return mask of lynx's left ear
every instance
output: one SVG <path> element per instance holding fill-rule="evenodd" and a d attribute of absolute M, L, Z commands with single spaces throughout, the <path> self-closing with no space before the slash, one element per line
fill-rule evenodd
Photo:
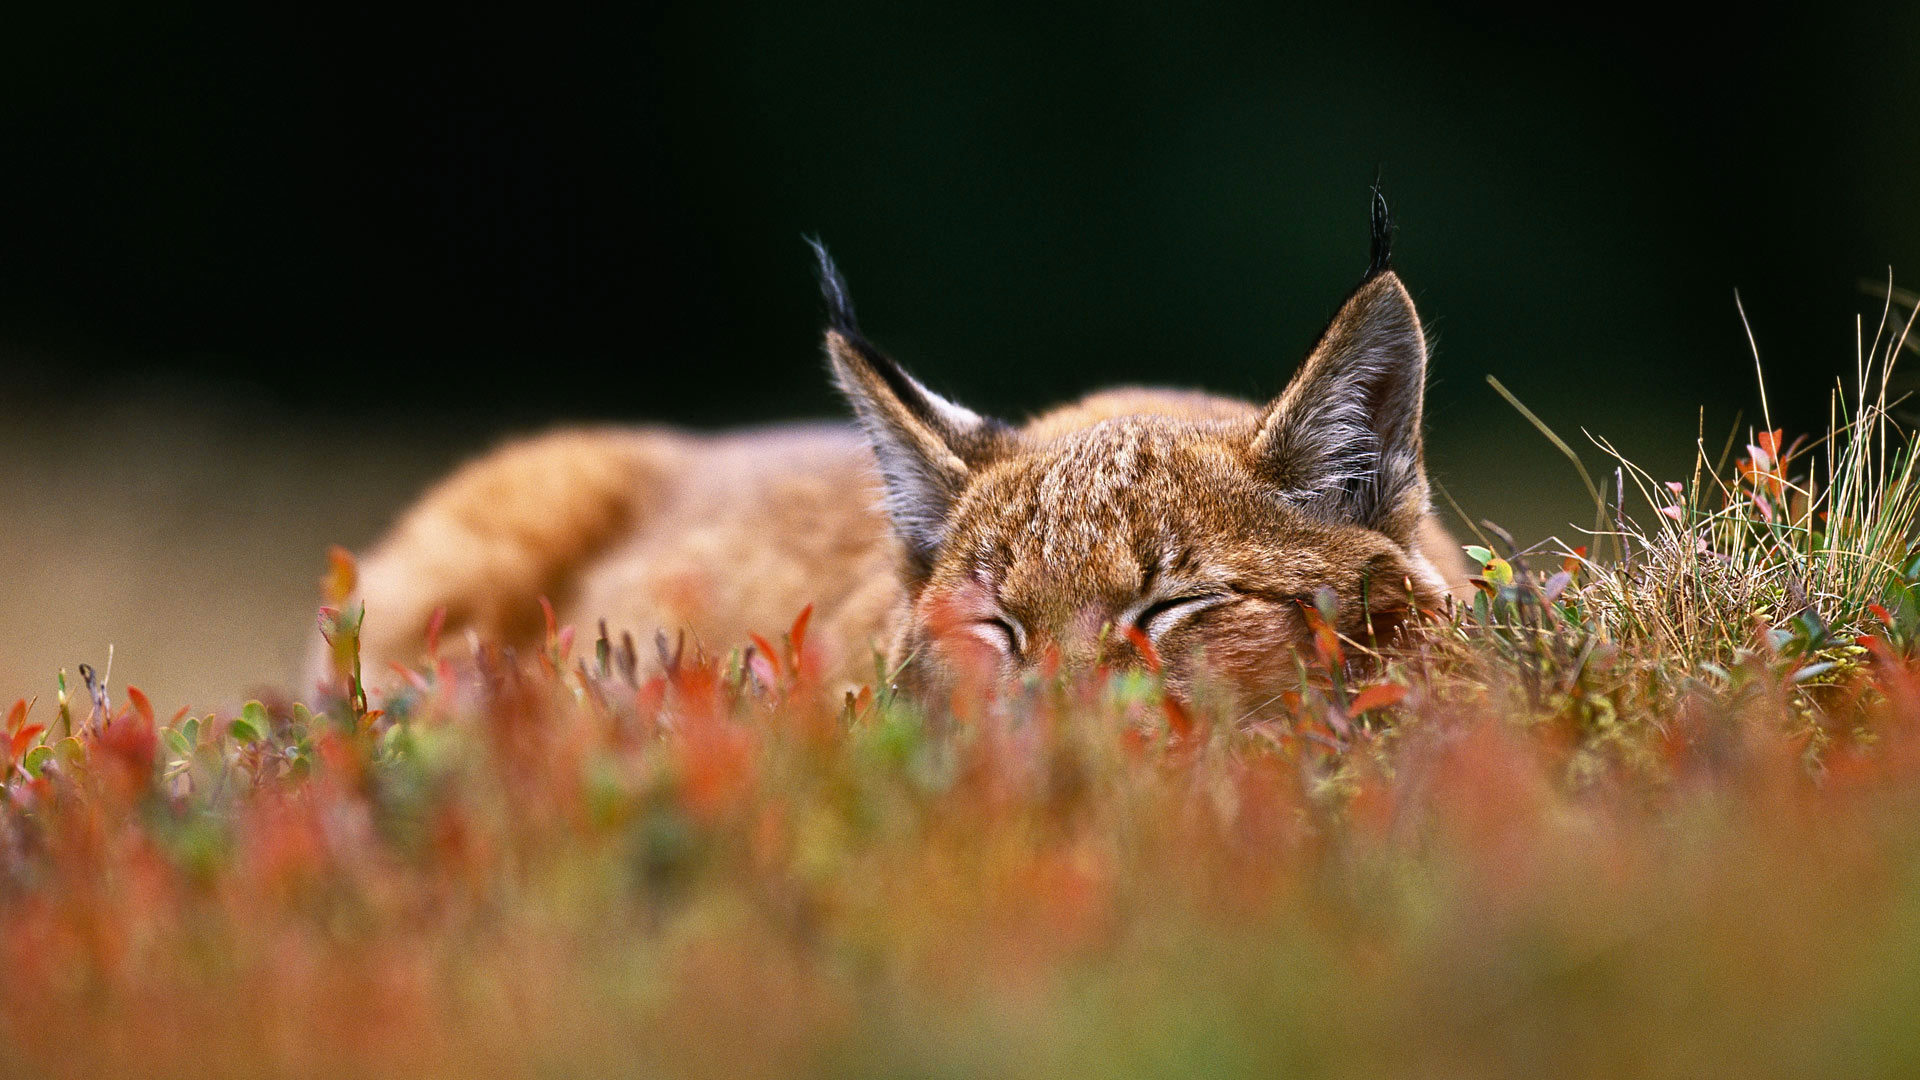
<path fill-rule="evenodd" d="M 817 259 L 820 282 L 829 310 L 825 346 L 836 383 L 852 405 L 876 457 L 884 481 L 887 511 L 908 553 L 910 571 L 919 577 L 928 571 L 945 536 L 947 521 L 955 504 L 976 471 L 1003 451 L 1014 435 L 1010 427 L 946 399 L 926 388 L 864 338 L 857 325 L 845 283 L 821 243 L 810 241 Z"/>
<path fill-rule="evenodd" d="M 1411 545 L 1428 507 L 1429 490 L 1423 463 L 1422 413 L 1427 360 L 1423 331 L 1411 297 L 1387 262 L 1388 225 L 1384 201 L 1375 191 L 1374 250 L 1369 275 L 1342 306 L 1293 380 L 1263 416 L 1252 447 L 1257 464 L 1290 502 L 1326 520 L 1361 525 L 1383 533 L 1403 545 Z"/>

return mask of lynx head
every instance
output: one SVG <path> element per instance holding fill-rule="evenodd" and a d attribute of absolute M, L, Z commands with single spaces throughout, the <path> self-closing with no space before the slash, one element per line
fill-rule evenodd
<path fill-rule="evenodd" d="M 1384 617 L 1439 605 L 1446 586 L 1419 547 L 1429 508 L 1421 435 L 1427 350 L 1412 299 L 1388 265 L 1385 205 L 1376 195 L 1374 261 L 1284 391 L 1263 406 L 1192 393 L 1125 390 L 1096 395 L 1015 427 L 953 403 L 920 384 L 860 333 L 839 272 L 816 244 L 830 317 L 825 346 L 835 379 L 853 406 L 877 458 L 887 509 L 902 545 L 911 614 L 898 646 L 919 677 L 966 667 L 1012 673 L 1043 662 L 1137 664 L 1139 636 L 1152 643 L 1177 691 L 1209 674 L 1246 696 L 1268 694 L 1292 682 L 1291 648 L 1309 641 L 1306 606 L 1322 588 L 1337 596 L 1342 632 L 1359 635 Z"/>

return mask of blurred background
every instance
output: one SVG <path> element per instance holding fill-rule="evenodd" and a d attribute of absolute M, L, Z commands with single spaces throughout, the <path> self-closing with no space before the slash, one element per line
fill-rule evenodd
<path fill-rule="evenodd" d="M 1603 469 L 1590 430 L 1663 475 L 1681 476 L 1701 425 L 1714 452 L 1759 402 L 1735 290 L 1752 321 L 1777 425 L 1802 431 L 1825 424 L 1827 390 L 1854 365 L 1857 314 L 1872 334 L 1881 306 L 1860 284 L 1920 263 L 1919 7 L 1809 8 L 1795 18 L 1683 24 L 1671 13 L 1606 25 L 1585 10 L 1519 5 L 1320 4 L 1300 13 L 1265 5 L 905 5 L 877 0 L 570 7 L 433 17 L 214 4 L 137 5 L 78 0 L 11 12 L 0 55 L 0 697 L 51 692 L 54 671 L 116 652 L 113 685 L 140 684 L 163 706 L 211 707 L 292 678 L 329 543 L 363 547 L 434 475 L 506 434 L 579 418 L 714 425 L 837 413 L 816 351 L 820 312 L 801 235 L 818 233 L 842 262 L 870 333 L 934 386 L 976 407 L 1016 416 L 1104 383 L 1145 379 L 1264 398 L 1278 389 L 1366 262 L 1366 188 L 1379 172 L 1400 223 L 1395 259 L 1438 337 L 1430 411 L 1432 470 L 1469 516 L 1575 544 L 1592 508 L 1570 466 L 1483 382 L 1493 373 Z"/>

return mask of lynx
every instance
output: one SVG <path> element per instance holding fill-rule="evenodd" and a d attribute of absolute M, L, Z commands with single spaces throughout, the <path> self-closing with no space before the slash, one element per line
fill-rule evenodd
<path fill-rule="evenodd" d="M 1291 682 L 1291 648 L 1307 641 L 1306 604 L 1331 589 L 1342 633 L 1361 634 L 1380 619 L 1438 607 L 1462 581 L 1458 550 L 1430 513 L 1421 424 L 1428 352 L 1414 302 L 1389 264 L 1391 221 L 1375 192 L 1370 265 L 1283 392 L 1264 405 L 1189 391 L 1125 388 L 1102 391 L 1016 425 L 984 416 L 932 392 L 862 335 L 841 272 L 815 242 L 827 314 L 825 357 L 858 425 L 800 424 L 707 435 L 659 428 L 564 430 L 510 444 L 462 468 L 419 500 L 360 565 L 365 670 L 374 675 L 420 658 L 430 619 L 510 645 L 539 639 L 544 595 L 574 625 L 606 624 L 644 639 L 683 630 L 714 653 L 785 626 L 807 604 L 828 679 L 870 682 L 878 652 L 911 688 L 969 667 L 1012 675 L 1039 665 L 1136 664 L 1154 653 L 1175 693 L 1204 678 L 1252 697 Z"/>

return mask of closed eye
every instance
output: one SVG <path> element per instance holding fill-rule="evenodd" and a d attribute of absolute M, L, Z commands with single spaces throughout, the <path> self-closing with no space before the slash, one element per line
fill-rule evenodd
<path fill-rule="evenodd" d="M 1141 610 L 1133 621 L 1134 626 L 1151 638 L 1157 638 L 1182 621 L 1192 615 L 1230 599 L 1228 594 L 1210 593 L 1181 596 L 1154 602 Z"/>
<path fill-rule="evenodd" d="M 1018 627 L 1010 620 L 998 617 L 980 620 L 977 625 L 983 631 L 983 635 L 991 639 L 997 638 L 1007 655 L 1017 658 L 1023 653 L 1023 636 Z"/>

